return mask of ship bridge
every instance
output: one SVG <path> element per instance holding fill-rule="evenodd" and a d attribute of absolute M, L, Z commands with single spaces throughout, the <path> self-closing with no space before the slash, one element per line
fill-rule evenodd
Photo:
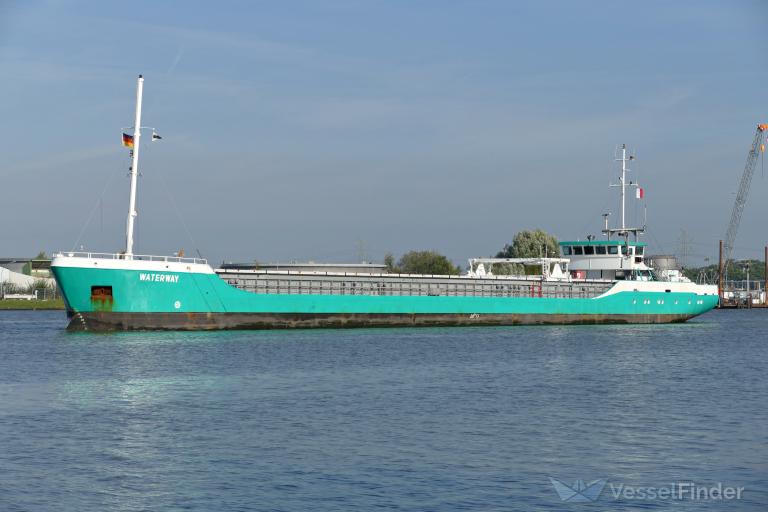
<path fill-rule="evenodd" d="M 636 241 L 614 240 L 588 240 L 584 241 L 564 241 L 559 243 L 562 255 L 570 260 L 569 268 L 572 278 L 576 279 L 639 280 L 652 280 L 651 269 L 646 265 L 644 260 L 646 243 Z"/>

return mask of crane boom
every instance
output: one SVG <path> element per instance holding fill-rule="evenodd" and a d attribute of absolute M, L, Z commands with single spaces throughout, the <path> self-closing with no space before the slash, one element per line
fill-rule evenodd
<path fill-rule="evenodd" d="M 725 260 L 726 264 L 731 259 L 735 241 L 742 215 L 747 199 L 759 152 L 764 152 L 764 145 L 762 142 L 763 133 L 768 129 L 768 124 L 759 124 L 757 128 L 751 148 L 748 154 L 747 161 L 742 175 L 738 192 L 733 207 L 730 220 L 725 237 Z"/>

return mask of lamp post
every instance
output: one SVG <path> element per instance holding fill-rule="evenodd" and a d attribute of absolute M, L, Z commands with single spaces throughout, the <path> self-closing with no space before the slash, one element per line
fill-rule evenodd
<path fill-rule="evenodd" d="M 750 281 L 749 277 L 750 263 L 748 260 L 747 262 L 745 262 L 742 268 L 745 270 L 746 274 L 746 295 L 747 307 L 751 307 L 750 286 Z"/>

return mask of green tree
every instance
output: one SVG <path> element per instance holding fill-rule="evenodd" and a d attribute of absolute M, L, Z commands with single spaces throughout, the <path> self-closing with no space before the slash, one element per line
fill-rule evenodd
<path fill-rule="evenodd" d="M 559 257 L 559 247 L 557 239 L 553 236 L 540 229 L 531 231 L 525 230 L 519 232 L 515 235 L 511 244 L 505 245 L 503 249 L 496 254 L 496 258 L 524 258 L 549 257 Z"/>
<path fill-rule="evenodd" d="M 555 257 L 559 256 L 559 246 L 555 237 L 546 233 L 543 230 L 537 229 L 532 231 L 523 230 L 516 234 L 511 244 L 506 244 L 503 249 L 496 254 L 496 258 L 520 258 Z M 526 269 L 523 265 L 515 264 L 494 264 L 492 268 L 493 273 L 497 275 L 523 275 L 527 273 Z M 538 269 L 528 268 L 528 272 L 539 272 Z"/>
<path fill-rule="evenodd" d="M 460 268 L 456 266 L 446 257 L 434 251 L 410 251 L 402 256 L 398 262 L 397 269 L 399 273 L 422 274 L 447 275 L 454 275 L 460 273 Z"/>
<path fill-rule="evenodd" d="M 384 265 L 386 265 L 388 273 L 399 273 L 395 262 L 395 258 L 393 254 L 387 253 L 384 257 Z"/>

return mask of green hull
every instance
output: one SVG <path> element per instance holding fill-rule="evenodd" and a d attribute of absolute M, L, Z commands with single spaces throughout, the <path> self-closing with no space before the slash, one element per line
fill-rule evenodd
<path fill-rule="evenodd" d="M 71 329 L 196 329 L 424 325 L 501 325 L 524 324 L 645 323 L 679 322 L 708 311 L 717 305 L 717 296 L 675 292 L 624 291 L 593 298 L 427 296 L 321 295 L 313 294 L 255 294 L 231 286 L 214 274 L 175 272 L 151 272 L 129 269 L 105 269 L 69 266 L 65 267 L 54 266 L 52 269 L 66 302 L 68 313 L 72 318 Z M 93 287 L 111 287 L 111 298 L 93 297 Z"/>

